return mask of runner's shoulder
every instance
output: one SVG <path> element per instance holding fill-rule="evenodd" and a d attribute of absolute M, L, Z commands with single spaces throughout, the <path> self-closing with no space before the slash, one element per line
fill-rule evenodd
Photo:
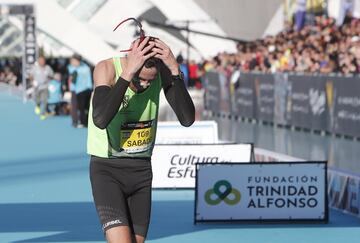
<path fill-rule="evenodd" d="M 96 86 L 103 85 L 110 85 L 110 87 L 113 83 L 113 80 L 115 76 L 115 71 L 112 59 L 110 58 L 111 59 L 107 59 L 103 60 L 96 64 L 94 71 L 94 78 L 95 84 Z"/>
<path fill-rule="evenodd" d="M 95 71 L 108 72 L 113 72 L 115 71 L 114 68 L 113 62 L 111 58 L 107 59 L 101 61 L 97 63 L 95 67 Z"/>

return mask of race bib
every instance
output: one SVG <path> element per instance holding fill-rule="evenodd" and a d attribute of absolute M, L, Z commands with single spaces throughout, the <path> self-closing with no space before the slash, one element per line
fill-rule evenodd
<path fill-rule="evenodd" d="M 137 153 L 146 151 L 151 148 L 154 138 L 154 126 L 153 128 L 154 121 L 146 121 L 142 122 L 136 122 L 126 123 L 121 126 L 120 135 L 120 147 L 127 153 Z"/>

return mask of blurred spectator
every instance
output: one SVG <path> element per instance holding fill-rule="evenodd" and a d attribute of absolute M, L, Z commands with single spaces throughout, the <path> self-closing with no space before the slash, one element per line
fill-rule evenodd
<path fill-rule="evenodd" d="M 60 110 L 62 103 L 62 98 L 63 94 L 62 87 L 61 78 L 61 74 L 57 72 L 56 72 L 52 80 L 50 80 L 48 87 L 49 94 L 48 101 L 48 108 L 50 115 L 58 115 L 60 114 Z"/>
<path fill-rule="evenodd" d="M 186 62 L 185 64 L 183 57 L 180 52 L 176 59 L 180 69 L 183 73 L 184 74 L 184 78 L 185 86 L 188 87 L 189 85 L 189 72 L 188 67 Z"/>
<path fill-rule="evenodd" d="M 305 23 L 306 11 L 306 0 L 297 0 L 297 4 L 296 8 L 297 8 L 295 15 L 295 22 L 296 30 L 299 31 L 302 29 Z"/>
<path fill-rule="evenodd" d="M 75 65 L 74 67 L 74 62 L 72 58 L 70 58 L 70 62 L 67 68 L 68 70 L 68 86 L 70 93 L 71 91 L 70 106 L 70 111 L 72 122 L 72 126 L 76 128 L 79 122 L 78 108 L 76 94 L 75 89 L 75 85 L 73 84 L 73 80 L 76 79 L 77 74 L 76 69 Z"/>
<path fill-rule="evenodd" d="M 189 64 L 189 87 L 194 87 L 194 86 L 199 89 L 201 88 L 201 83 L 199 75 L 199 70 L 198 66 L 195 61 L 191 60 Z"/>
<path fill-rule="evenodd" d="M 69 86 L 72 93 L 76 95 L 77 110 L 79 115 L 79 122 L 77 122 L 76 127 L 80 128 L 87 127 L 88 113 L 89 108 L 90 104 L 90 99 L 93 85 L 92 82 L 92 76 L 90 67 L 84 62 L 82 60 L 81 56 L 75 54 L 71 57 L 70 62 L 71 66 L 69 68 L 70 78 L 70 82 Z M 75 121 L 73 118 L 73 124 L 75 127 Z M 73 96 L 72 99 L 73 102 Z M 73 115 L 76 116 L 76 114 Z"/>
<path fill-rule="evenodd" d="M 15 86 L 17 82 L 17 76 L 12 72 L 10 68 L 6 66 L 4 69 L 4 71 L 0 71 L 0 82 L 2 82 L 11 85 Z"/>
<path fill-rule="evenodd" d="M 48 86 L 49 82 L 53 75 L 53 71 L 51 67 L 47 65 L 44 57 L 40 56 L 37 62 L 34 66 L 31 72 L 30 76 L 30 80 L 31 80 L 34 87 L 35 101 L 36 102 L 35 113 L 40 115 L 40 119 L 42 119 L 42 120 L 46 118 L 46 113 L 48 97 Z"/>
<path fill-rule="evenodd" d="M 352 14 L 354 10 L 354 0 L 341 0 L 340 2 L 339 11 L 339 15 L 336 21 L 336 24 L 339 26 L 343 24 L 343 23 L 347 23 L 352 17 Z"/>
<path fill-rule="evenodd" d="M 13 85 L 17 85 L 15 86 L 21 85 L 22 77 L 21 72 L 22 66 L 21 62 L 21 58 L 1 58 L 0 61 L 0 82 L 4 82 Z M 8 77 L 6 79 L 5 75 L 6 76 Z"/>

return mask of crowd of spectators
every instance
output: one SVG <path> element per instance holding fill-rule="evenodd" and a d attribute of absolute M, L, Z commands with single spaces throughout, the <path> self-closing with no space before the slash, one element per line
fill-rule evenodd
<path fill-rule="evenodd" d="M 271 73 L 278 72 L 324 73 L 323 74 L 333 73 L 352 74 L 360 74 L 360 20 L 352 17 L 347 17 L 341 26 L 337 26 L 334 19 L 323 16 L 315 16 L 313 23 L 308 23 L 300 30 L 296 30 L 296 26 L 288 24 L 283 31 L 274 36 L 268 36 L 262 39 L 250 42 L 238 44 L 238 52 L 233 54 L 225 53 L 221 53 L 211 60 L 204 62 L 203 66 L 205 70 L 215 69 L 230 74 L 235 70 L 239 70 L 243 72 L 256 71 Z"/>
<path fill-rule="evenodd" d="M 14 58 L 10 58 L 6 59 L 0 59 L 0 83 L 4 83 L 15 86 L 19 85 L 21 82 L 21 63 L 20 59 Z"/>

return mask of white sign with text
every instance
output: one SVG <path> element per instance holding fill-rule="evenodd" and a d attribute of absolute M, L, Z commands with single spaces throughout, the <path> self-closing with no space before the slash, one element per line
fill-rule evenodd
<path fill-rule="evenodd" d="M 216 144 L 204 145 L 198 144 L 188 145 L 183 144 L 179 145 L 156 145 L 153 152 L 152 158 L 153 180 L 152 188 L 195 188 L 195 174 L 196 172 L 195 163 L 210 163 L 233 162 L 243 162 L 247 163 L 250 162 L 252 154 L 252 144 Z"/>
<path fill-rule="evenodd" d="M 327 221 L 328 215 L 326 200 L 326 173 L 327 171 L 326 162 L 287 162 L 269 163 L 227 164 L 202 164 L 198 165 L 196 191 L 196 210 L 195 221 L 221 221 L 254 220 L 260 221 L 265 220 L 308 220 Z"/>

